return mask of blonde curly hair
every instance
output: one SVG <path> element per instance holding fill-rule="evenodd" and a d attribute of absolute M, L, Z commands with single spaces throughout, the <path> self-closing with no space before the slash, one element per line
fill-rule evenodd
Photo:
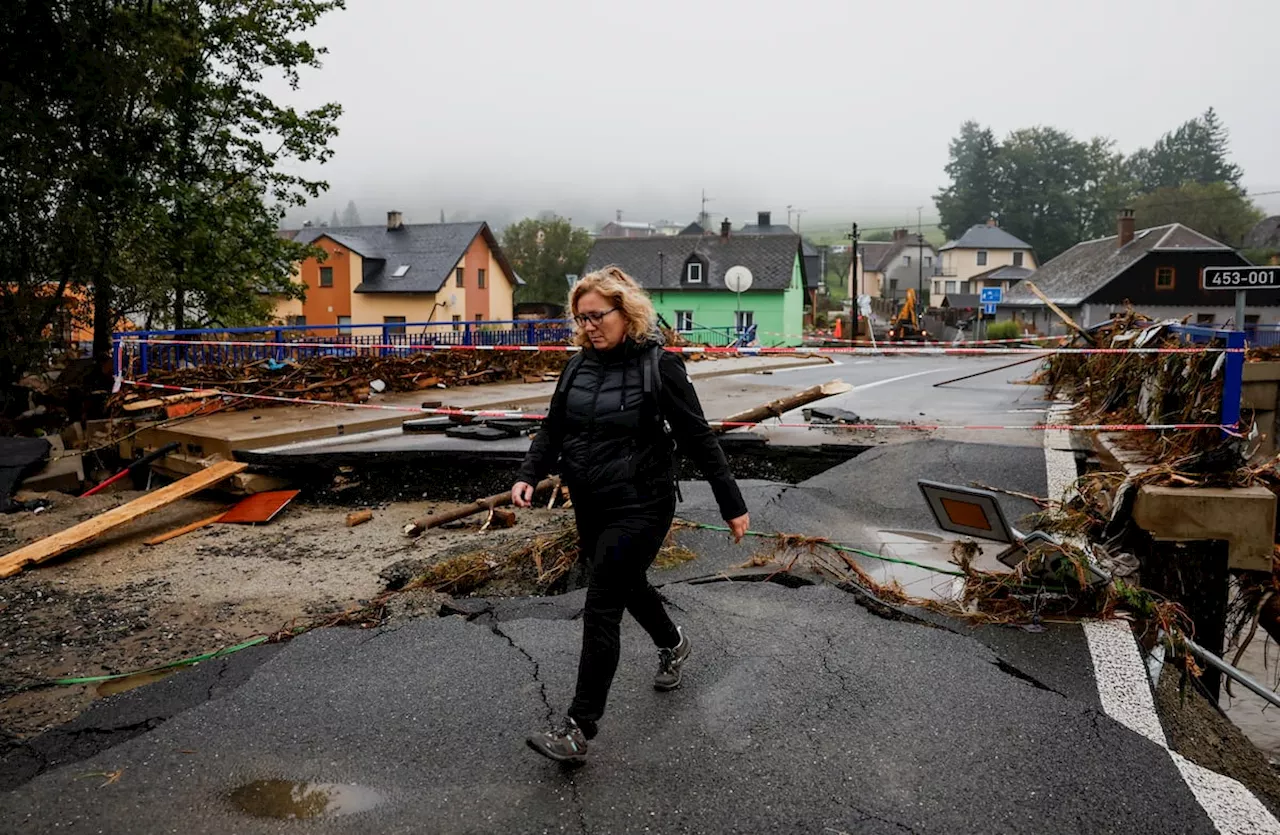
<path fill-rule="evenodd" d="M 581 277 L 570 291 L 568 301 L 571 314 L 576 316 L 578 312 L 578 302 L 584 294 L 594 291 L 603 296 L 610 305 L 618 309 L 627 321 L 627 334 L 636 341 L 647 341 L 657 333 L 656 312 L 649 297 L 634 279 L 617 266 L 610 265 Z M 576 324 L 571 343 L 581 347 L 590 346 L 590 340 L 582 326 Z"/>

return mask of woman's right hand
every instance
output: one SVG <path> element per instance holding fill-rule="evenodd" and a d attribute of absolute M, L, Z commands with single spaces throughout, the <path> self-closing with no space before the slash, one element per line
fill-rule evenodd
<path fill-rule="evenodd" d="M 534 490 L 533 486 L 525 482 L 521 481 L 514 484 L 511 490 L 511 494 L 512 502 L 516 507 L 525 508 L 531 507 L 533 494 Z"/>

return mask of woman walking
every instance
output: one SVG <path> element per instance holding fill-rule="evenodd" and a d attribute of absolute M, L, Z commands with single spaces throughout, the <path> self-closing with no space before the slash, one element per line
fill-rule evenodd
<path fill-rule="evenodd" d="M 602 716 L 620 656 L 620 622 L 628 610 L 654 641 L 660 660 L 653 687 L 666 692 L 681 685 L 681 667 L 690 654 L 691 640 L 670 619 L 658 593 L 645 576 L 667 534 L 674 516 L 676 491 L 672 438 L 706 478 L 736 542 L 750 526 L 747 510 L 718 442 L 707 423 L 681 356 L 663 350 L 652 303 L 634 280 L 614 266 L 584 276 L 570 292 L 570 308 L 578 327 L 573 341 L 583 349 L 566 366 L 541 430 L 537 433 L 511 493 L 514 505 L 529 507 L 534 486 L 559 462 L 562 479 L 571 491 L 582 559 L 590 561 L 590 577 L 583 620 L 583 639 L 574 699 L 561 726 L 528 738 L 529 746 L 549 759 L 582 762 Z"/>

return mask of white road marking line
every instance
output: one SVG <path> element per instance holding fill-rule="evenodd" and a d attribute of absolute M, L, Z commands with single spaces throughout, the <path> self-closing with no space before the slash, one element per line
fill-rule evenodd
<path fill-rule="evenodd" d="M 901 381 L 929 374 L 933 374 L 951 370 L 946 368 L 936 368 L 881 380 L 859 385 L 853 387 L 851 391 L 861 391 L 876 387 Z"/>
<path fill-rule="evenodd" d="M 1095 670 L 1095 680 L 1104 711 L 1112 718 L 1165 749 L 1185 782 L 1218 831 L 1227 835 L 1280 835 L 1280 823 L 1252 793 L 1236 780 L 1201 767 L 1169 749 L 1155 706 L 1150 683 L 1129 624 L 1123 620 L 1085 621 L 1083 627 Z"/>

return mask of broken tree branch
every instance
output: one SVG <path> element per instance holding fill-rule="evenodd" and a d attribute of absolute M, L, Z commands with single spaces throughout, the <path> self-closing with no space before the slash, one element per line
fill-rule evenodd
<path fill-rule="evenodd" d="M 415 537 L 429 529 L 479 513 L 493 510 L 511 503 L 511 491 L 504 492 L 480 499 L 460 507 L 415 520 L 404 527 L 405 536 Z M 560 482 L 558 476 L 542 480 L 534 489 L 534 494 L 558 487 Z"/>
<path fill-rule="evenodd" d="M 724 418 L 722 422 L 732 425 L 715 427 L 715 433 L 723 433 L 738 427 L 731 424 L 755 424 L 772 417 L 780 417 L 787 412 L 824 398 L 852 391 L 851 385 L 839 380 L 834 380 L 810 388 L 789 396 L 777 399 L 737 414 Z"/>
<path fill-rule="evenodd" d="M 1094 340 L 1090 334 L 1054 303 L 1045 296 L 1043 292 L 1029 280 L 1023 282 L 1030 291 L 1035 295 L 1069 327 L 1085 339 L 1088 344 L 1095 345 Z"/>

